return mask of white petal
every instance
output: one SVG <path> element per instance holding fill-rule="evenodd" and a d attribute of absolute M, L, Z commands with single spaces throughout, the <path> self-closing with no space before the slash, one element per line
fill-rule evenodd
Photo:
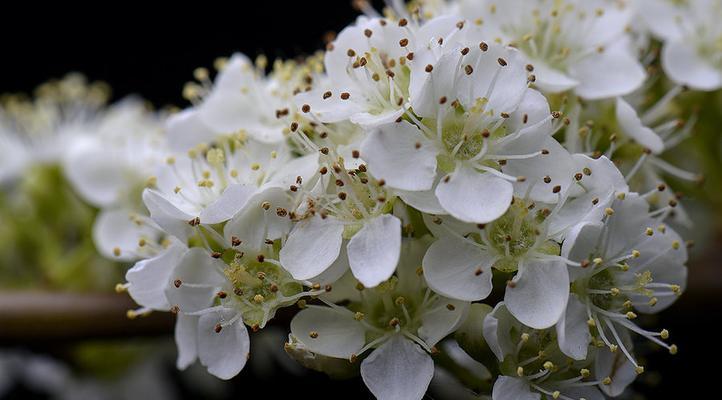
<path fill-rule="evenodd" d="M 118 209 L 116 210 L 102 210 L 97 216 L 93 225 L 93 241 L 96 248 L 103 256 L 111 260 L 126 261 L 131 261 L 139 258 L 138 252 L 139 248 L 138 244 L 140 239 L 144 239 L 150 243 L 155 242 L 160 235 L 159 229 L 146 223 L 139 224 L 131 219 L 132 212 L 124 209 Z M 120 255 L 115 254 L 117 249 L 120 249 Z"/>
<path fill-rule="evenodd" d="M 664 151 L 664 143 L 660 137 L 651 129 L 643 125 L 641 120 L 638 116 L 636 111 L 624 100 L 620 96 L 616 103 L 616 117 L 621 129 L 623 133 L 631 138 L 642 146 L 651 150 L 653 154 L 658 154 Z"/>
<path fill-rule="evenodd" d="M 400 335 L 395 335 L 380 347 L 372 352 L 361 364 L 361 375 L 365 384 L 378 400 L 420 400 L 424 395 L 433 376 L 434 370 L 434 364 L 430 356 L 412 341 Z"/>
<path fill-rule="evenodd" d="M 434 346 L 446 336 L 457 329 L 461 323 L 465 320 L 469 309 L 470 302 L 441 298 L 437 303 L 439 306 L 434 308 L 429 312 L 425 312 L 421 317 L 422 326 L 418 330 L 419 337 L 429 346 Z"/>
<path fill-rule="evenodd" d="M 271 187 L 253 195 L 247 203 L 246 207 L 234 216 L 224 227 L 224 236 L 229 244 L 234 236 L 242 241 L 243 245 L 251 249 L 261 250 L 264 245 L 266 239 L 275 240 L 287 233 L 291 227 L 291 220 L 287 217 L 280 217 L 277 213 L 277 208 L 290 209 L 291 204 L 284 190 L 275 187 Z M 271 205 L 268 210 L 261 206 L 265 201 Z"/>
<path fill-rule="evenodd" d="M 186 314 L 178 313 L 175 328 L 175 341 L 177 346 L 178 354 L 176 365 L 178 369 L 183 370 L 192 364 L 197 359 L 198 343 L 198 317 L 185 315 Z"/>
<path fill-rule="evenodd" d="M 606 348 L 599 349 L 595 362 L 595 374 L 597 379 L 601 380 L 607 377 L 611 378 L 611 385 L 599 385 L 600 389 L 606 394 L 611 397 L 619 396 L 626 388 L 630 384 L 635 380 L 637 376 L 634 365 L 627 359 L 623 352 L 619 351 L 613 353 Z M 631 346 L 626 348 L 631 350 Z"/>
<path fill-rule="evenodd" d="M 179 261 L 176 267 L 172 272 L 165 286 L 165 294 L 170 304 L 179 306 L 180 311 L 187 313 L 201 310 L 209 307 L 221 286 L 225 283 L 225 277 L 220 274 L 226 264 L 222 261 L 214 258 L 204 249 L 195 247 L 187 251 Z M 176 280 L 180 280 L 180 285 L 176 286 Z"/>
<path fill-rule="evenodd" d="M 145 189 L 142 196 L 145 205 L 149 211 L 154 222 L 166 231 L 184 242 L 187 240 L 193 228 L 187 222 L 194 217 L 180 210 L 156 191 L 149 189 Z"/>
<path fill-rule="evenodd" d="M 166 122 L 166 130 L 168 137 L 167 142 L 171 150 L 182 152 L 189 150 L 199 144 L 212 142 L 216 139 L 217 133 L 210 128 L 200 119 L 197 109 L 193 108 L 189 108 L 169 117 Z"/>
<path fill-rule="evenodd" d="M 221 379 L 227 380 L 238 374 L 244 367 L 249 355 L 250 343 L 247 330 L 240 318 L 231 325 L 223 327 L 219 333 L 215 332 L 217 324 L 228 321 L 235 316 L 235 311 L 224 311 L 217 313 L 210 313 L 202 315 L 199 319 L 198 328 L 198 355 L 201 363 L 207 367 L 209 373 Z"/>
<path fill-rule="evenodd" d="M 368 166 L 370 172 L 376 179 L 384 179 L 390 187 L 410 191 L 419 191 L 428 190 L 432 187 L 436 172 L 436 150 L 433 143 L 426 138 L 419 128 L 405 121 L 404 121 L 383 126 L 371 132 L 362 144 L 361 153 Z"/>
<path fill-rule="evenodd" d="M 404 109 L 399 107 L 399 108 L 390 109 L 378 114 L 373 114 L 366 112 L 362 112 L 354 114 L 349 118 L 350 121 L 361 126 L 365 129 L 372 129 L 383 125 L 392 123 L 404 114 Z"/>
<path fill-rule="evenodd" d="M 401 245 L 401 221 L 393 215 L 384 214 L 366 223 L 363 228 L 350 239 L 347 248 L 350 267 L 355 277 L 366 287 L 374 287 L 386 280 L 392 275 L 399 261 Z"/>
<path fill-rule="evenodd" d="M 632 53 L 623 44 L 607 48 L 602 52 L 585 58 L 570 68 L 571 74 L 581 82 L 575 89 L 576 93 L 583 98 L 590 100 L 608 98 L 629 94 L 640 87 L 646 78 L 646 74 L 643 67 Z"/>
<path fill-rule="evenodd" d="M 599 255 L 597 249 L 600 237 L 604 231 L 604 225 L 600 222 L 583 222 L 571 228 L 565 236 L 561 251 L 561 255 L 566 258 L 573 261 L 578 262 L 585 260 L 589 261 Z M 570 280 L 574 281 L 581 277 L 588 277 L 592 270 L 575 267 L 569 267 Z"/>
<path fill-rule="evenodd" d="M 219 198 L 202 210 L 199 217 L 202 224 L 215 224 L 227 221 L 245 206 L 248 200 L 255 192 L 257 188 L 252 185 L 233 184 L 226 188 Z"/>
<path fill-rule="evenodd" d="M 700 56 L 693 43 L 687 43 L 681 40 L 674 40 L 665 44 L 662 54 L 662 64 L 665 71 L 673 81 L 689 86 L 694 89 L 708 91 L 715 90 L 722 87 L 722 72 Z"/>
<path fill-rule="evenodd" d="M 64 172 L 76 191 L 88 202 L 99 207 L 106 207 L 119 203 L 120 195 L 129 190 L 130 186 L 137 183 L 133 176 L 132 167 L 126 165 L 124 161 L 110 150 L 104 147 L 102 142 L 90 141 L 82 141 L 77 145 L 71 148 L 68 155 L 64 157 Z"/>
<path fill-rule="evenodd" d="M 544 92 L 553 93 L 563 92 L 578 85 L 579 81 L 562 71 L 552 68 L 541 61 L 531 60 L 534 67 L 534 74 L 536 77 L 535 85 Z"/>
<path fill-rule="evenodd" d="M 449 237 L 442 237 L 430 246 L 423 260 L 424 275 L 430 288 L 436 292 L 448 297 L 469 301 L 477 301 L 486 298 L 492 290 L 492 267 L 495 257 L 476 246 L 460 239 Z M 481 273 L 477 274 L 480 269 Z"/>
<path fill-rule="evenodd" d="M 526 380 L 502 375 L 498 377 L 493 387 L 492 394 L 492 400 L 540 400 L 541 396 L 539 393 L 531 392 L 529 384 Z"/>
<path fill-rule="evenodd" d="M 291 232 L 285 244 L 280 251 L 280 261 L 282 265 L 295 279 L 302 280 L 309 279 L 320 274 L 328 268 L 338 257 L 343 238 L 342 234 L 345 227 L 339 222 L 331 218 L 322 219 L 319 215 L 307 220 L 298 222 Z"/>
<path fill-rule="evenodd" d="M 512 183 L 488 173 L 481 173 L 467 167 L 461 166 L 448 176 L 448 182 L 445 177 L 438 185 L 435 192 L 440 203 L 449 214 L 462 221 L 474 223 L 488 223 L 503 215 L 509 207 L 512 199 L 513 189 Z"/>
<path fill-rule="evenodd" d="M 569 294 L 569 279 L 566 266 L 562 262 L 554 261 L 525 260 L 520 262 L 518 274 L 522 277 L 515 277 L 516 284 L 512 287 L 507 286 L 504 300 L 509 310 L 521 323 L 536 329 L 544 329 L 552 326 L 559 320 L 566 307 Z"/>
<path fill-rule="evenodd" d="M 330 123 L 334 123 L 347 120 L 353 115 L 362 111 L 361 107 L 356 101 L 356 97 L 361 95 L 357 92 L 345 86 L 342 90 L 314 90 L 307 92 L 303 92 L 295 96 L 294 100 L 296 104 L 304 105 L 308 103 L 314 116 L 323 122 Z M 341 93 L 345 91 L 350 94 L 350 98 L 346 100 L 341 99 Z M 325 93 L 330 91 L 332 94 L 329 98 Z"/>
<path fill-rule="evenodd" d="M 586 311 L 586 306 L 579 301 L 575 296 L 570 296 L 565 313 L 563 313 L 561 318 L 556 326 L 557 337 L 560 348 L 564 354 L 575 360 L 583 360 L 586 358 L 589 344 L 591 340 L 591 335 L 588 326 L 586 322 L 588 318 Z"/>
<path fill-rule="evenodd" d="M 293 319 L 290 325 L 291 333 L 305 344 L 310 351 L 330 357 L 349 359 L 352 354 L 356 354 L 365 344 L 365 329 L 361 323 L 354 319 L 354 313 L 338 311 L 331 308 L 313 306 L 300 311 Z M 311 332 L 316 333 L 315 337 L 310 336 Z"/>
<path fill-rule="evenodd" d="M 492 351 L 499 361 L 503 361 L 506 356 L 516 352 L 516 343 L 512 343 L 510 333 L 513 327 L 519 324 L 509 312 L 504 302 L 500 302 L 494 307 L 493 311 L 486 315 L 483 322 L 483 336 Z"/>
<path fill-rule="evenodd" d="M 397 190 L 396 194 L 408 205 L 424 213 L 438 215 L 446 214 L 446 211 L 441 206 L 435 194 L 435 185 L 431 190 L 423 191 L 405 191 Z"/>
<path fill-rule="evenodd" d="M 155 257 L 137 262 L 132 268 L 127 271 L 125 278 L 129 284 L 128 291 L 135 302 L 142 306 L 157 310 L 168 310 L 170 306 L 164 293 L 166 286 L 175 267 L 180 261 L 187 250 L 185 246 L 175 241 L 169 248 Z"/>

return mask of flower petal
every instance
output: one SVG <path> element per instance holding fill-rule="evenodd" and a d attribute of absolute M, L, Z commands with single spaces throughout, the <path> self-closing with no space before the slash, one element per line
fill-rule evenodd
<path fill-rule="evenodd" d="M 198 317 L 186 315 L 182 313 L 178 313 L 175 328 L 175 341 L 177 346 L 178 354 L 176 365 L 179 370 L 183 370 L 196 361 L 198 349 Z"/>
<path fill-rule="evenodd" d="M 200 119 L 199 114 L 196 108 L 190 108 L 172 115 L 167 119 L 165 128 L 168 136 L 167 143 L 171 150 L 179 152 L 187 151 L 199 144 L 204 143 L 210 143 L 216 139 L 217 133 L 210 128 Z"/>
<path fill-rule="evenodd" d="M 355 320 L 352 312 L 345 312 L 326 307 L 319 307 L 314 306 L 301 310 L 293 319 L 290 325 L 291 333 L 305 344 L 310 351 L 330 357 L 349 359 L 352 354 L 356 354 L 365 344 L 365 329 L 359 321 Z"/>
<path fill-rule="evenodd" d="M 597 53 L 585 58 L 570 68 L 570 73 L 574 78 L 579 80 L 580 84 L 575 89 L 576 93 L 583 98 L 590 100 L 609 98 L 628 94 L 639 88 L 647 77 L 644 69 L 632 52 L 626 48 L 625 42 L 620 44 L 607 48 L 601 53 Z"/>
<path fill-rule="evenodd" d="M 188 250 L 179 261 L 170 275 L 165 287 L 165 295 L 171 305 L 177 305 L 181 311 L 186 313 L 198 311 L 209 307 L 221 286 L 225 283 L 225 277 L 220 274 L 226 264 L 222 260 L 215 259 L 204 249 L 195 247 Z"/>
<path fill-rule="evenodd" d="M 250 343 L 247 330 L 240 318 L 232 324 L 223 327 L 217 332 L 217 325 L 231 320 L 235 315 L 235 311 L 223 310 L 225 311 L 205 314 L 200 316 L 198 324 L 198 354 L 201 364 L 207 367 L 209 373 L 221 379 L 227 380 L 238 374 L 245 365 L 249 355 Z"/>
<path fill-rule="evenodd" d="M 563 262 L 555 261 L 526 260 L 519 263 L 519 276 L 515 277 L 515 285 L 507 287 L 504 300 L 509 310 L 521 323 L 536 329 L 546 329 L 558 322 L 566 308 L 569 295 L 569 278 L 566 266 Z"/>
<path fill-rule="evenodd" d="M 170 305 L 165 295 L 164 290 L 176 265 L 180 262 L 183 256 L 187 250 L 185 246 L 175 240 L 170 247 L 155 257 L 139 261 L 130 269 L 126 273 L 125 278 L 129 284 L 128 291 L 133 300 L 141 306 L 156 310 L 168 310 Z"/>
<path fill-rule="evenodd" d="M 434 364 L 430 356 L 411 340 L 397 334 L 371 353 L 361 364 L 361 375 L 364 382 L 369 389 L 378 400 L 420 400 L 424 395 L 433 376 L 434 370 Z"/>
<path fill-rule="evenodd" d="M 436 292 L 445 296 L 461 300 L 476 301 L 486 298 L 492 290 L 492 266 L 495 260 L 494 256 L 482 250 L 478 247 L 466 241 L 450 237 L 442 237 L 430 246 L 423 260 L 422 264 L 426 280 L 430 288 Z"/>
<path fill-rule="evenodd" d="M 580 302 L 575 296 L 570 296 L 565 313 L 563 313 L 561 318 L 556 326 L 557 338 L 561 351 L 566 355 L 575 360 L 584 360 L 587 356 L 588 347 L 591 340 L 591 335 L 588 326 L 586 322 L 588 318 L 585 305 Z"/>
<path fill-rule="evenodd" d="M 655 154 L 658 154 L 664 151 L 664 143 L 660 137 L 651 129 L 643 125 L 643 124 L 637 113 L 626 101 L 619 97 L 616 103 L 616 117 L 621 129 L 623 133 L 631 138 L 642 146 L 647 148 Z"/>
<path fill-rule="evenodd" d="M 674 40 L 665 44 L 662 53 L 662 64 L 665 71 L 672 80 L 679 84 L 683 84 L 689 86 L 694 89 L 706 91 L 716 90 L 722 86 L 722 72 L 708 61 L 702 58 L 693 44 L 680 40 Z"/>
<path fill-rule="evenodd" d="M 141 257 L 138 253 L 140 249 L 138 244 L 140 239 L 144 239 L 150 243 L 155 243 L 160 236 L 160 232 L 155 226 L 145 222 L 139 224 L 132 218 L 133 212 L 123 209 L 117 209 L 113 210 L 102 210 L 97 216 L 94 222 L 92 235 L 94 244 L 97 250 L 105 257 L 112 260 L 125 261 L 131 261 L 136 260 Z M 120 250 L 119 255 L 116 255 L 116 250 Z"/>
<path fill-rule="evenodd" d="M 462 221 L 474 223 L 488 223 L 503 215 L 509 207 L 513 196 L 513 187 L 511 183 L 489 173 L 480 173 L 468 167 L 461 166 L 448 176 L 448 182 L 445 177 L 438 185 L 435 192 L 440 203 L 449 214 Z"/>
<path fill-rule="evenodd" d="M 541 394 L 532 392 L 531 391 L 529 384 L 526 380 L 502 375 L 497 378 L 492 390 L 492 400 L 541 400 Z"/>
<path fill-rule="evenodd" d="M 152 219 L 164 230 L 184 242 L 188 240 L 189 235 L 191 234 L 192 228 L 188 223 L 192 216 L 182 211 L 176 207 L 159 193 L 151 189 L 145 189 L 142 195 L 144 204 L 149 211 Z"/>
<path fill-rule="evenodd" d="M 366 223 L 363 228 L 350 239 L 347 248 L 350 267 L 355 277 L 366 287 L 374 287 L 386 280 L 392 275 L 399 261 L 401 245 L 401 221 L 393 215 L 384 214 Z"/>
<path fill-rule="evenodd" d="M 319 215 L 306 220 L 298 222 L 291 232 L 285 244 L 280 251 L 280 261 L 282 265 L 295 279 L 302 280 L 309 279 L 322 273 L 338 258 L 343 238 L 342 237 L 344 226 L 337 220 L 330 218 L 322 219 Z"/>
<path fill-rule="evenodd" d="M 436 150 L 433 143 L 426 138 L 419 128 L 405 121 L 385 125 L 371 132 L 362 144 L 361 153 L 372 175 L 378 179 L 384 179 L 389 186 L 398 189 L 410 191 L 421 191 L 431 189 L 436 173 Z"/>
<path fill-rule="evenodd" d="M 439 306 L 434 308 L 430 311 L 422 314 L 421 319 L 422 326 L 418 330 L 419 337 L 429 346 L 434 346 L 449 334 L 457 329 L 461 323 L 465 320 L 468 313 L 470 303 L 464 301 L 441 298 L 437 302 Z"/>
<path fill-rule="evenodd" d="M 247 204 L 249 198 L 255 193 L 256 189 L 253 185 L 233 184 L 226 188 L 219 198 L 202 210 L 199 217 L 202 224 L 215 224 L 224 222 L 230 219 Z"/>

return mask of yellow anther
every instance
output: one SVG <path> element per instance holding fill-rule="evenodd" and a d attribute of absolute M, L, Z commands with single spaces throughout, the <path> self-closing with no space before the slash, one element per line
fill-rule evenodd
<path fill-rule="evenodd" d="M 202 67 L 197 67 L 193 72 L 193 74 L 194 78 L 200 81 L 207 80 L 209 77 L 209 73 L 207 69 Z"/>
<path fill-rule="evenodd" d="M 672 355 L 676 355 L 678 353 L 678 349 L 677 345 L 673 345 L 675 344 L 671 345 L 669 349 L 669 353 Z"/>
<path fill-rule="evenodd" d="M 166 162 L 168 165 L 172 165 L 175 164 L 176 160 L 175 157 L 174 157 L 171 156 L 166 158 Z"/>
<path fill-rule="evenodd" d="M 656 305 L 658 303 L 658 299 L 656 297 L 652 297 L 648 302 L 648 305 L 652 307 Z"/>
<path fill-rule="evenodd" d="M 122 293 L 127 291 L 127 289 L 126 285 L 119 283 L 117 285 L 116 283 L 115 289 L 116 293 Z"/>
<path fill-rule="evenodd" d="M 251 169 L 254 171 L 256 171 L 260 169 L 261 167 L 259 163 L 252 163 L 251 165 Z"/>
<path fill-rule="evenodd" d="M 621 193 L 618 193 L 616 197 L 617 197 L 618 200 L 624 200 L 626 196 L 627 195 L 623 192 L 619 192 Z"/>
<path fill-rule="evenodd" d="M 278 155 L 277 151 L 273 150 L 272 152 L 271 150 L 271 157 L 272 159 L 276 159 Z"/>
<path fill-rule="evenodd" d="M 669 338 L 669 331 L 665 329 L 663 329 L 660 333 L 660 337 L 665 340 Z"/>
<path fill-rule="evenodd" d="M 631 254 L 633 258 L 637 258 L 641 256 L 641 253 L 637 250 L 632 250 L 632 253 Z"/>
<path fill-rule="evenodd" d="M 590 319 L 587 320 L 587 325 L 591 328 L 592 328 L 596 327 L 596 323 L 595 320 L 590 318 Z"/>
<path fill-rule="evenodd" d="M 555 365 L 550 361 L 546 361 L 543 365 L 544 369 L 549 370 L 551 370 L 555 368 Z"/>
<path fill-rule="evenodd" d="M 395 304 L 398 306 L 405 304 L 405 298 L 401 296 L 400 296 L 395 299 Z"/>
<path fill-rule="evenodd" d="M 312 332 L 309 332 L 309 337 L 313 338 L 314 339 L 318 338 L 319 335 L 318 332 L 314 331 L 310 331 Z"/>
<path fill-rule="evenodd" d="M 610 291 L 611 295 L 614 296 L 618 296 L 620 294 L 620 290 L 617 288 L 611 288 Z"/>
<path fill-rule="evenodd" d="M 677 240 L 676 240 L 672 242 L 672 247 L 674 250 L 678 250 L 680 247 L 680 242 Z"/>
<path fill-rule="evenodd" d="M 554 391 L 552 394 L 552 398 L 554 399 L 558 399 L 560 397 L 561 393 L 558 391 Z"/>
<path fill-rule="evenodd" d="M 212 149 L 207 152 L 206 157 L 210 165 L 219 166 L 223 164 L 225 160 L 224 152 L 220 149 L 214 148 L 216 149 Z"/>
<path fill-rule="evenodd" d="M 359 321 L 363 320 L 365 316 L 364 313 L 360 312 L 356 312 L 354 315 L 354 319 L 357 321 Z"/>
<path fill-rule="evenodd" d="M 655 233 L 654 232 L 653 229 L 648 227 L 645 231 L 646 235 L 651 236 Z"/>
<path fill-rule="evenodd" d="M 680 294 L 681 290 L 681 287 L 678 285 L 670 285 L 670 289 L 671 289 L 673 293 L 678 294 Z"/>
<path fill-rule="evenodd" d="M 519 377 L 523 377 L 524 375 L 524 368 L 520 366 L 518 367 L 516 372 Z"/>
<path fill-rule="evenodd" d="M 624 302 L 623 305 L 624 308 L 632 308 L 632 304 L 631 300 L 628 300 Z"/>
<path fill-rule="evenodd" d="M 523 333 L 521 336 L 521 340 L 522 342 L 526 342 L 528 341 L 530 337 L 528 333 Z"/>
<path fill-rule="evenodd" d="M 664 224 L 660 224 L 657 229 L 661 233 L 665 233 L 666 231 L 666 226 Z"/>
<path fill-rule="evenodd" d="M 119 247 L 115 247 L 114 246 L 113 251 L 114 256 L 119 257 L 121 254 L 121 249 Z"/>
<path fill-rule="evenodd" d="M 637 375 L 641 375 L 645 370 L 643 366 L 638 366 L 635 368 L 635 372 Z"/>
<path fill-rule="evenodd" d="M 595 265 L 597 266 L 602 264 L 603 262 L 602 258 L 597 257 L 592 260 Z"/>
<path fill-rule="evenodd" d="M 136 310 L 128 310 L 126 313 L 126 317 L 129 319 L 135 319 L 139 316 L 138 315 L 135 311 Z"/>
<path fill-rule="evenodd" d="M 583 378 L 587 378 L 592 375 L 591 374 L 591 373 L 589 369 L 588 369 L 585 368 L 580 370 L 580 374 Z"/>
<path fill-rule="evenodd" d="M 613 344 L 610 344 L 609 347 L 610 352 L 612 353 L 616 353 L 618 349 L 618 346 Z"/>
<path fill-rule="evenodd" d="M 604 211 L 607 216 L 610 216 L 614 214 L 614 210 L 612 208 L 607 207 Z"/>
<path fill-rule="evenodd" d="M 637 318 L 637 314 L 631 311 L 630 311 L 625 314 L 627 318 L 627 319 L 632 320 Z"/>
<path fill-rule="evenodd" d="M 178 186 L 177 185 L 174 189 L 174 193 L 177 194 L 182 190 L 182 188 Z"/>
<path fill-rule="evenodd" d="M 153 176 L 150 176 L 146 181 L 146 185 L 144 185 L 148 188 L 152 188 L 156 186 L 157 184 L 157 177 Z"/>
<path fill-rule="evenodd" d="M 234 178 L 238 177 L 238 171 L 235 169 L 231 169 L 229 173 L 232 178 Z"/>
<path fill-rule="evenodd" d="M 264 296 L 260 294 L 256 294 L 253 298 L 253 301 L 257 303 L 261 303 L 265 300 Z"/>
<path fill-rule="evenodd" d="M 612 381 L 613 380 L 609 377 L 607 377 L 602 380 L 602 384 L 606 385 L 610 385 Z"/>

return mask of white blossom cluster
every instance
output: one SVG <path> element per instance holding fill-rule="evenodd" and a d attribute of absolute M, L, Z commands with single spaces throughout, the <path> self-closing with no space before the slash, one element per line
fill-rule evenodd
<path fill-rule="evenodd" d="M 215 80 L 201 67 L 183 93 L 194 105 L 168 117 L 164 131 L 147 122 L 145 128 L 85 136 L 66 152 L 66 173 L 80 194 L 102 210 L 96 223 L 95 242 L 102 254 L 134 264 L 117 290 L 126 290 L 141 307 L 128 313 L 131 318 L 153 311 L 169 311 L 177 315 L 175 334 L 181 370 L 198 360 L 215 376 L 229 380 L 242 370 L 249 356 L 251 332 L 263 329 L 280 309 L 299 310 L 292 319 L 286 351 L 304 366 L 336 375 L 347 369 L 360 374 L 370 392 L 379 399 L 422 399 L 439 365 L 436 356 L 445 352 L 460 364 L 490 371 L 490 386 L 478 395 L 493 399 L 596 399 L 619 395 L 644 369 L 634 354 L 633 337 L 642 337 L 676 354 L 667 330 L 652 331 L 637 324 L 638 315 L 657 313 L 672 304 L 685 288 L 687 252 L 684 240 L 666 223 L 690 223 L 664 176 L 695 181 L 700 178 L 660 158 L 689 135 L 695 122 L 669 118 L 671 105 L 682 91 L 722 88 L 722 4 L 717 0 L 674 1 L 654 0 L 432 0 L 411 2 L 390 1 L 382 16 L 362 0 L 356 4 L 366 13 L 340 32 L 323 52 L 302 62 L 251 60 L 240 54 L 217 61 Z M 455 343 L 460 329 L 482 355 L 471 361 Z M 647 69 L 658 60 L 654 47 L 661 47 L 661 65 L 668 81 Z M 664 86 L 666 94 L 651 89 Z"/>

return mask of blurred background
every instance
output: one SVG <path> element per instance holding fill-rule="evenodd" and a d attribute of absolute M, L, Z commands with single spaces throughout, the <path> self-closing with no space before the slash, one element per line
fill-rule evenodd
<path fill-rule="evenodd" d="M 24 187 L 26 191 L 53 206 L 36 210 L 13 223 L 32 226 L 42 220 L 52 232 L 68 230 L 65 239 L 79 243 L 74 254 L 52 253 L 52 238 L 34 230 L 26 233 L 19 246 L 0 243 L 0 399 L 65 398 L 231 398 L 258 392 L 272 399 L 287 394 L 316 399 L 337 398 L 364 399 L 370 396 L 359 379 L 340 381 L 298 367 L 281 350 L 287 335 L 282 323 L 253 337 L 252 363 L 230 383 L 217 380 L 200 369 L 176 372 L 172 317 L 164 313 L 128 322 L 124 312 L 134 306 L 125 294 L 115 294 L 112 287 L 121 280 L 126 266 L 99 260 L 90 242 L 77 232 L 89 232 L 94 210 L 80 203 L 71 193 L 44 195 L 54 185 L 62 185 L 62 175 L 45 170 L 34 182 L 44 188 Z M 0 25 L 2 61 L 0 65 L 0 93 L 31 92 L 41 83 L 74 71 L 83 73 L 89 80 L 106 82 L 112 89 L 111 102 L 136 93 L 157 108 L 188 105 L 180 93 L 197 66 L 211 67 L 215 58 L 239 51 L 253 57 L 264 53 L 270 58 L 292 58 L 322 49 L 327 33 L 340 30 L 358 15 L 348 0 L 214 4 L 174 5 L 150 10 L 147 6 L 99 3 L 79 9 L 42 5 L 43 12 L 31 8 L 4 13 L 6 22 Z M 641 324 L 668 329 L 681 352 L 675 357 L 641 343 L 638 349 L 648 370 L 635 384 L 633 399 L 696 398 L 693 393 L 714 393 L 722 350 L 716 339 L 722 315 L 722 182 L 721 163 L 722 97 L 718 92 L 687 99 L 690 109 L 705 103 L 710 115 L 700 115 L 701 125 L 680 156 L 683 165 L 692 156 L 707 176 L 702 186 L 677 185 L 685 192 L 685 205 L 696 225 L 684 233 L 696 243 L 690 254 L 690 282 L 685 294 L 671 309 Z M 62 274 L 49 269 L 59 263 L 64 265 Z M 2 215 L 2 225 L 17 216 Z M 276 319 L 287 323 L 289 317 L 282 314 Z"/>

